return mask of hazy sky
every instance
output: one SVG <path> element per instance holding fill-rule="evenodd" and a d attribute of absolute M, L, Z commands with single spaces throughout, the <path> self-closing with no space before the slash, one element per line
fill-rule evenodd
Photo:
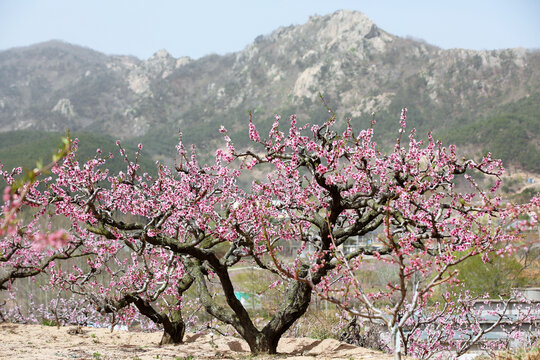
<path fill-rule="evenodd" d="M 373 0 L 271 0 L 186 1 L 149 0 L 0 0 L 0 50 L 18 46 L 24 46 L 52 39 L 58 39 L 84 46 L 109 54 L 129 54 L 145 59 L 164 47 L 175 57 L 188 56 L 195 58 L 212 53 L 222 54 L 241 50 L 259 35 L 269 33 L 281 26 L 305 23 L 310 15 L 324 15 L 340 9 L 360 10 L 371 18 L 379 27 L 395 35 L 419 38 L 443 48 L 493 49 L 515 47 L 540 48 L 540 0 L 454 0 L 450 1 L 428 0 L 423 1 Z"/>

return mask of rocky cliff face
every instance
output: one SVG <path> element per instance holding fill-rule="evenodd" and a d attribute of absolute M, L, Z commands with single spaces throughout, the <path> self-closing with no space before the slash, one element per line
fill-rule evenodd
<path fill-rule="evenodd" d="M 253 43 L 240 52 L 224 55 L 210 55 L 197 60 L 186 58 L 175 59 L 165 50 L 160 50 L 146 61 L 126 56 L 109 56 L 84 48 L 56 41 L 0 52 L 0 132 L 20 129 L 61 130 L 65 129 L 104 132 L 120 138 L 162 139 L 161 134 L 174 134 L 178 128 L 190 134 L 195 142 L 222 123 L 234 130 L 245 124 L 247 110 L 255 110 L 259 120 L 265 122 L 275 112 L 299 113 L 307 121 L 324 116 L 317 93 L 322 92 L 339 114 L 361 119 L 376 111 L 380 121 L 395 121 L 400 107 L 408 106 L 415 126 L 422 128 L 440 128 L 465 119 L 471 119 L 492 110 L 494 106 L 519 100 L 540 91 L 540 54 L 519 49 L 493 51 L 443 50 L 425 43 L 392 35 L 379 28 L 361 12 L 340 11 L 330 15 L 311 17 L 305 25 L 279 28 L 271 34 L 257 37 Z"/>

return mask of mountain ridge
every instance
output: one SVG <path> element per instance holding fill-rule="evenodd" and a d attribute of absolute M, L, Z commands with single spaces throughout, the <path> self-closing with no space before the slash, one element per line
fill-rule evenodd
<path fill-rule="evenodd" d="M 396 36 L 386 32 L 361 12 L 343 10 L 327 15 L 310 17 L 305 24 L 278 28 L 269 34 L 259 36 L 241 51 L 220 55 L 212 54 L 196 59 L 185 57 L 175 58 L 165 50 L 159 50 L 145 61 L 132 56 L 108 55 L 69 43 L 54 41 L 0 52 L 0 132 L 26 129 L 61 132 L 66 129 L 109 134 L 123 140 L 144 142 L 156 158 L 168 154 L 166 148 L 175 144 L 177 130 L 182 130 L 187 140 L 209 149 L 219 137 L 217 130 L 223 124 L 240 140 L 245 129 L 248 109 L 253 111 L 264 129 L 275 113 L 286 115 L 296 113 L 303 122 L 318 122 L 326 115 L 318 97 L 319 91 L 342 118 L 348 116 L 360 124 L 366 123 L 373 111 L 377 113 L 378 125 L 383 133 L 394 129 L 401 107 L 408 107 L 411 125 L 421 131 L 434 130 L 443 134 L 450 129 L 491 116 L 504 107 L 540 93 L 540 53 L 519 48 L 499 50 L 442 49 L 424 42 Z M 528 141 L 538 147 L 537 134 L 530 134 Z"/>

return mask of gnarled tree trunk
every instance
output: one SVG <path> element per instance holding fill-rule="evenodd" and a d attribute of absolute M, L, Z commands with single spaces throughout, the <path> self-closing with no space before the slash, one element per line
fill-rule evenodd
<path fill-rule="evenodd" d="M 185 332 L 185 324 L 182 318 L 181 312 L 180 310 L 176 310 L 167 317 L 163 322 L 164 332 L 159 345 L 174 344 L 178 344 L 183 343 L 183 340 Z"/>
<path fill-rule="evenodd" d="M 117 301 L 107 301 L 105 304 L 98 306 L 98 311 L 115 314 L 118 310 L 131 304 L 135 305 L 140 313 L 148 318 L 156 324 L 160 324 L 163 325 L 164 330 L 160 345 L 169 344 L 178 344 L 183 343 L 183 339 L 185 332 L 185 324 L 183 320 L 181 309 L 179 307 L 168 314 L 160 313 L 150 304 L 148 300 L 144 299 L 139 296 L 131 294 L 127 294 Z"/>
<path fill-rule="evenodd" d="M 215 266 L 214 269 L 220 279 L 229 308 L 222 307 L 216 303 L 208 290 L 203 273 L 203 267 L 201 263 L 187 261 L 195 279 L 200 298 L 207 312 L 219 320 L 234 327 L 249 345 L 252 354 L 276 354 L 278 343 L 281 337 L 307 310 L 310 303 L 312 290 L 308 283 L 292 280 L 288 287 L 284 300 L 272 318 L 262 330 L 258 330 L 254 325 L 245 309 L 235 296 L 226 267 Z"/>
<path fill-rule="evenodd" d="M 135 297 L 134 303 L 141 314 L 146 316 L 152 320 L 155 324 L 162 324 L 164 328 L 164 332 L 159 345 L 170 344 L 178 344 L 183 343 L 183 338 L 185 331 L 185 324 L 182 317 L 181 310 L 179 309 L 173 311 L 168 315 L 160 313 L 153 308 L 147 301 L 140 298 L 141 297 Z"/>

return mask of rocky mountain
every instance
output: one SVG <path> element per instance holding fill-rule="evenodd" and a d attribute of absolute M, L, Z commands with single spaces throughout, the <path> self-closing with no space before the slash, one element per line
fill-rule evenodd
<path fill-rule="evenodd" d="M 185 138 L 203 148 L 213 146 L 212 140 L 219 137 L 217 130 L 223 123 L 237 139 L 245 132 L 248 110 L 253 110 L 261 127 L 267 126 L 275 112 L 286 116 L 295 112 L 304 123 L 318 121 L 327 115 L 317 93 L 322 93 L 339 115 L 367 125 L 371 112 L 376 112 L 381 134 L 395 129 L 400 108 L 408 106 L 411 125 L 422 131 L 433 129 L 444 137 L 456 136 L 455 131 L 476 124 L 490 124 L 489 117 L 507 113 L 522 101 L 528 104 L 524 131 L 527 150 L 539 153 L 539 103 L 530 99 L 540 99 L 540 53 L 523 49 L 480 51 L 458 49 L 444 50 L 417 40 L 398 37 L 386 32 L 360 12 L 340 11 L 326 16 L 312 16 L 305 25 L 282 27 L 268 35 L 260 36 L 242 51 L 224 55 L 211 55 L 195 60 L 185 57 L 176 59 L 162 49 L 145 61 L 130 56 L 108 56 L 89 49 L 57 41 L 0 52 L 0 132 L 26 129 L 48 131 L 80 131 L 104 133 L 129 141 L 142 141 L 155 157 L 171 154 L 178 130 L 183 131 Z M 477 144 L 489 139 L 467 139 L 468 134 L 463 138 L 480 151 L 485 150 Z M 540 173 L 540 158 L 527 166 Z"/>

